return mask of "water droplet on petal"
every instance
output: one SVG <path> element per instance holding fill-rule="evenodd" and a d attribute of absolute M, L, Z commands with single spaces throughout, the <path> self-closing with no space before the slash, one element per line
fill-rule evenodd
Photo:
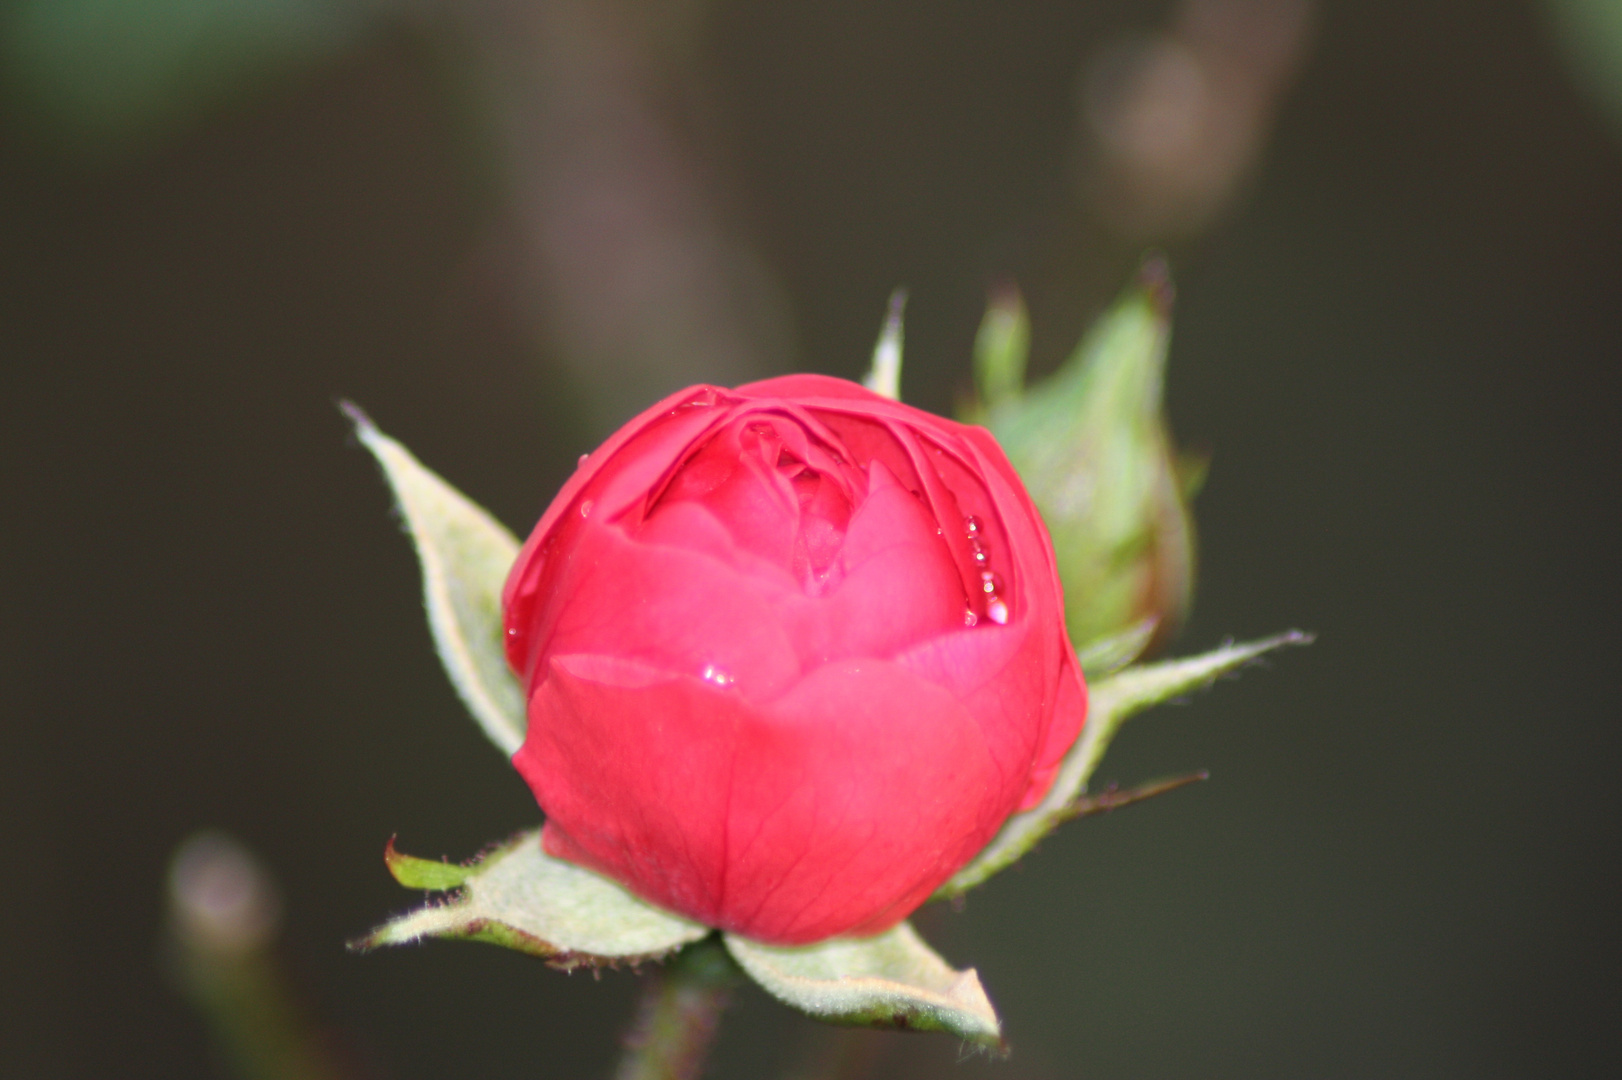
<path fill-rule="evenodd" d="M 993 595 L 1001 591 L 1002 581 L 993 571 L 985 570 L 980 573 L 983 591 L 989 595 Z"/>
<path fill-rule="evenodd" d="M 707 664 L 702 673 L 703 679 L 723 687 L 729 686 L 735 681 L 733 676 L 713 664 Z"/>
<path fill-rule="evenodd" d="M 1008 609 L 1005 603 L 999 599 L 993 598 L 987 605 L 987 615 L 995 623 L 1002 625 L 1007 623 L 1009 615 Z"/>
<path fill-rule="evenodd" d="M 981 531 L 981 523 L 977 517 L 970 515 L 965 520 L 965 525 L 968 535 L 972 538 L 978 537 Z"/>
<path fill-rule="evenodd" d="M 594 506 L 594 501 L 589 499 L 584 501 L 580 505 L 580 514 L 582 518 L 588 518 Z"/>
<path fill-rule="evenodd" d="M 586 463 L 589 457 L 589 454 L 581 454 L 577 463 L 577 468 L 583 467 Z"/>
<path fill-rule="evenodd" d="M 964 612 L 964 624 L 968 627 L 972 627 L 978 624 L 978 618 L 974 612 L 966 608 Z"/>

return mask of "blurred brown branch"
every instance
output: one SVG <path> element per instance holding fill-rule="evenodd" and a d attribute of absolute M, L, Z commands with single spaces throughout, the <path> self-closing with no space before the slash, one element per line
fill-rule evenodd
<path fill-rule="evenodd" d="M 448 9 L 468 31 L 479 53 L 502 147 L 504 174 L 516 222 L 514 297 L 536 333 L 550 342 L 592 407 L 595 426 L 605 430 L 671 390 L 702 380 L 732 385 L 784 367 L 788 337 L 775 284 L 730 220 L 719 179 L 702 144 L 704 97 L 701 37 L 707 4 L 699 0 L 630 3 L 614 0 L 470 0 Z"/>

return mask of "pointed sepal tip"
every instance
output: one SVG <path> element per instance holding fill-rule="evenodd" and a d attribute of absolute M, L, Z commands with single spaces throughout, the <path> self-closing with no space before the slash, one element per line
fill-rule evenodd
<path fill-rule="evenodd" d="M 616 965 L 658 959 L 709 934 L 709 928 L 650 905 L 608 879 L 545 853 L 538 830 L 531 830 L 492 851 L 472 866 L 458 867 L 402 855 L 389 846 L 385 859 L 398 880 L 410 887 L 447 888 L 457 890 L 394 919 L 350 944 L 351 950 L 364 951 L 386 945 L 403 945 L 434 937 L 484 941 L 538 956 L 559 967 Z M 446 885 L 458 872 L 462 880 Z"/>
<path fill-rule="evenodd" d="M 910 924 L 903 922 L 890 930 L 866 939 L 837 939 L 801 947 L 770 946 L 725 934 L 726 947 L 746 973 L 779 1000 L 817 1019 L 837 1024 L 911 1030 L 940 1030 L 992 1049 L 1002 1049 L 1000 1023 L 975 970 L 955 970 L 923 941 Z"/>

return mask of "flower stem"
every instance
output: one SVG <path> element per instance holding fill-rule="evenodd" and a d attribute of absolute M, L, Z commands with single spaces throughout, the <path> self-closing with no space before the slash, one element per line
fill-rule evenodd
<path fill-rule="evenodd" d="M 614 1080 L 696 1080 L 739 972 L 718 938 L 712 937 L 685 948 L 660 971 L 648 978 L 636 1018 L 624 1039 L 624 1049 Z"/>

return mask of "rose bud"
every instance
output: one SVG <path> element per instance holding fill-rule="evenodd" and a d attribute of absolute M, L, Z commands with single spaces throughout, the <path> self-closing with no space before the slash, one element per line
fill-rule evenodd
<path fill-rule="evenodd" d="M 1097 322 L 1066 363 L 1050 378 L 1022 391 L 1028 323 L 1016 292 L 993 299 L 977 343 L 977 379 L 985 406 L 978 414 L 1017 466 L 1050 529 L 1069 602 L 1068 631 L 1085 657 L 1097 657 L 1105 670 L 1165 643 L 1185 618 L 1191 601 L 1195 558 L 1193 522 L 1188 503 L 1203 474 L 1203 462 L 1177 456 L 1167 430 L 1163 404 L 1165 366 L 1170 330 L 1172 286 L 1164 260 L 1152 257 L 1144 262 L 1137 281 Z"/>
<path fill-rule="evenodd" d="M 986 844 L 1009 814 L 1039 802 L 1085 719 L 1086 690 L 1065 630 L 1061 589 L 1047 531 L 1012 467 L 987 431 L 931 415 L 834 378 L 797 374 L 728 390 L 699 385 L 640 414 L 582 462 L 535 528 L 511 571 L 503 598 L 508 660 L 527 690 L 528 737 L 513 759 L 548 816 L 542 839 L 547 852 L 596 870 L 663 908 L 759 941 L 788 945 L 883 931 L 905 917 Z"/>

